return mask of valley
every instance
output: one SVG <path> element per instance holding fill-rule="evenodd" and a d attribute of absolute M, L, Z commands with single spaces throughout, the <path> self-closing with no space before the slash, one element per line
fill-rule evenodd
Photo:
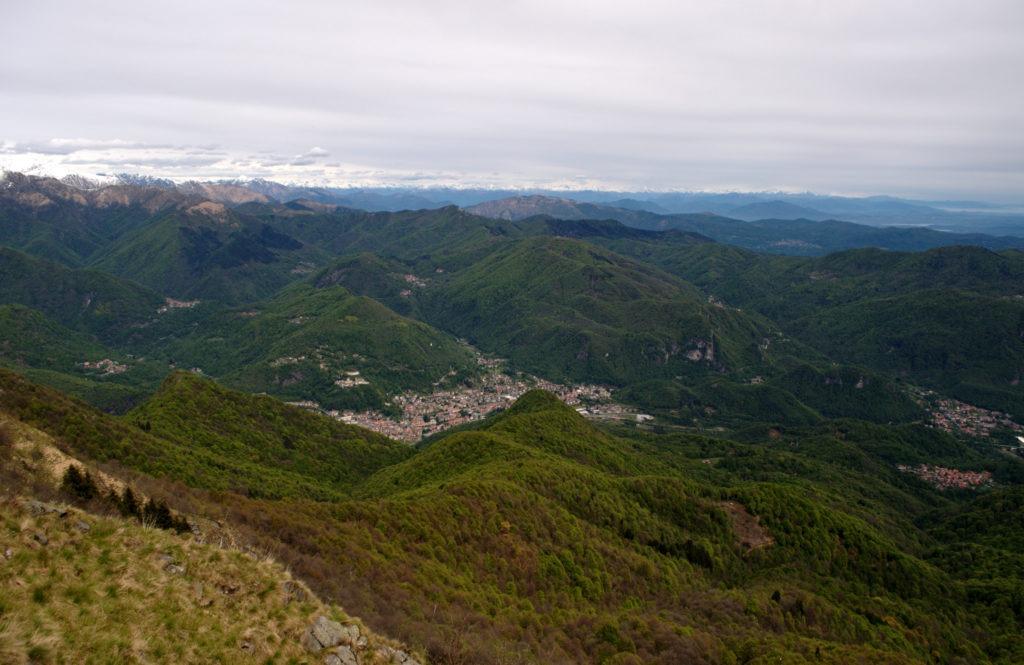
<path fill-rule="evenodd" d="M 1015 663 L 1024 658 L 1021 560 L 1024 396 L 1024 263 L 1020 252 L 994 244 L 898 251 L 858 246 L 818 256 L 803 244 L 775 243 L 769 252 L 717 233 L 734 222 L 703 218 L 670 229 L 642 213 L 590 220 L 596 208 L 560 203 L 561 219 L 543 215 L 544 198 L 486 204 L 487 218 L 454 206 L 415 210 L 355 211 L 305 188 L 300 199 L 276 200 L 269 185 L 122 184 L 85 189 L 54 179 L 15 175 L 0 190 L 0 474 L 3 489 L 0 574 L 26 583 L 0 596 L 0 611 L 46 623 L 43 631 L 0 622 L 0 657 L 53 656 L 59 633 L 75 647 L 154 661 L 203 659 L 176 637 L 202 617 L 211 628 L 195 648 L 222 661 L 317 662 L 477 664 L 675 663 Z M 99 607 L 136 612 L 163 637 L 120 642 L 109 626 L 90 636 L 71 623 Z M 156 606 L 133 587 L 118 591 L 118 571 L 168 590 L 170 604 Z M 59 545 L 82 572 L 81 581 L 55 579 L 46 565 Z M 832 227 L 776 227 L 811 245 Z M 134 563 L 123 556 L 131 542 L 148 550 Z M 844 243 L 880 237 L 856 228 Z"/>

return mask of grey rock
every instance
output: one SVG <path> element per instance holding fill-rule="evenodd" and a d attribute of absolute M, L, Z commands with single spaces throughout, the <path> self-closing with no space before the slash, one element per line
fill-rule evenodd
<path fill-rule="evenodd" d="M 42 531 L 38 531 L 33 534 L 33 538 L 39 543 L 44 546 L 48 544 L 48 538 L 45 533 L 41 532 Z"/>
<path fill-rule="evenodd" d="M 55 513 L 64 518 L 68 513 L 68 509 L 65 507 L 32 499 L 26 502 L 26 506 L 30 512 L 36 515 L 42 515 L 48 513 Z"/>
<path fill-rule="evenodd" d="M 358 626 L 354 624 L 348 624 L 343 626 L 343 632 L 342 643 L 356 647 L 361 639 L 365 642 L 365 638 L 361 636 Z"/>
<path fill-rule="evenodd" d="M 6 559 L 10 559 L 13 557 L 14 553 L 12 549 L 10 548 L 6 548 L 4 552 L 4 556 Z"/>
<path fill-rule="evenodd" d="M 178 575 L 183 574 L 186 572 L 184 567 L 174 562 L 170 562 L 164 566 L 164 570 L 169 573 Z"/>
<path fill-rule="evenodd" d="M 318 652 L 323 649 L 338 646 L 349 633 L 341 624 L 321 615 L 314 622 L 307 630 L 303 638 L 303 644 L 309 651 Z"/>
<path fill-rule="evenodd" d="M 351 647 L 343 645 L 339 647 L 332 653 L 325 658 L 325 663 L 332 665 L 359 665 L 359 660 L 356 654 Z"/>
<path fill-rule="evenodd" d="M 338 645 L 347 634 L 344 627 L 340 623 L 330 620 L 321 615 L 316 621 L 311 629 L 315 638 L 326 648 L 332 647 Z"/>
<path fill-rule="evenodd" d="M 82 520 L 77 520 L 75 526 L 80 532 L 84 533 L 89 532 L 91 528 L 89 524 Z"/>
<path fill-rule="evenodd" d="M 418 661 L 404 651 L 387 646 L 379 647 L 377 652 L 379 656 L 395 665 L 420 665 Z"/>
<path fill-rule="evenodd" d="M 303 634 L 301 641 L 302 646 L 308 651 L 315 653 L 320 651 L 324 648 L 313 635 L 311 629 L 307 629 Z"/>
<path fill-rule="evenodd" d="M 35 515 L 40 515 L 44 514 L 48 512 L 46 507 L 47 505 L 40 501 L 36 500 L 29 500 L 24 504 L 28 511 Z"/>

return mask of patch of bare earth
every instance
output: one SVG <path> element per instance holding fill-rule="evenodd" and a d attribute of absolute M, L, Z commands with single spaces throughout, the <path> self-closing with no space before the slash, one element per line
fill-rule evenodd
<path fill-rule="evenodd" d="M 774 544 L 774 540 L 765 528 L 760 522 L 760 518 L 750 513 L 743 505 L 738 502 L 729 500 L 715 503 L 718 507 L 724 510 L 730 518 L 737 543 L 748 551 L 764 548 Z"/>

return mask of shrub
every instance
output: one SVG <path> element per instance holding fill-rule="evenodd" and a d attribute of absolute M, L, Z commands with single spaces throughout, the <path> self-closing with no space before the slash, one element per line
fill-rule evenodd
<path fill-rule="evenodd" d="M 0 459 L 5 460 L 10 458 L 12 454 L 14 441 L 12 432 L 6 423 L 0 423 Z"/>
<path fill-rule="evenodd" d="M 62 480 L 61 489 L 71 496 L 72 499 L 79 502 L 88 502 L 99 496 L 99 490 L 95 482 L 87 470 L 83 472 L 79 469 L 77 465 L 72 464 L 67 469 Z"/>

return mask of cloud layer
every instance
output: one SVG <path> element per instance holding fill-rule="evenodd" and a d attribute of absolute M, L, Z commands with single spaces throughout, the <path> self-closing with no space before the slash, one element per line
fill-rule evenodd
<path fill-rule="evenodd" d="M 540 1 L 502 2 L 176 2 L 172 4 L 40 1 L 6 5 L 0 35 L 7 57 L 0 59 L 0 165 L 80 172 L 130 171 L 173 178 L 255 176 L 346 184 L 440 184 L 678 189 L 801 189 L 1024 200 L 1024 5 L 1016 0 L 819 2 L 788 0 L 718 3 L 683 1 L 645 3 Z"/>

